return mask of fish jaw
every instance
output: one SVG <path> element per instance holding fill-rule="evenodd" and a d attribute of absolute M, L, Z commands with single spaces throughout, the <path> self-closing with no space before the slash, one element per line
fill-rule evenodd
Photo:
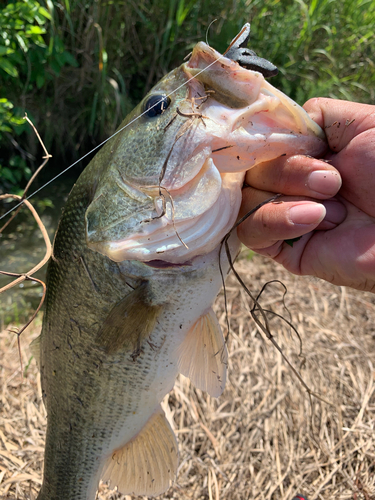
<path fill-rule="evenodd" d="M 222 239 L 235 223 L 241 202 L 241 190 L 245 173 L 220 174 L 210 158 L 207 162 L 213 171 L 212 175 L 201 179 L 190 199 L 184 206 L 185 196 L 183 190 L 175 191 L 170 193 L 166 203 L 166 214 L 158 218 L 161 207 L 157 205 L 155 219 L 148 219 L 144 215 L 144 220 L 139 221 L 132 234 L 127 233 L 117 239 L 106 239 L 89 244 L 90 248 L 104 254 L 117 263 L 127 260 L 135 260 L 145 262 L 160 260 L 170 264 L 176 264 L 183 265 L 198 256 L 207 254 L 216 248 Z M 204 192 L 205 187 L 213 188 Z M 161 200 L 156 195 L 156 203 Z"/>
<path fill-rule="evenodd" d="M 317 156 L 322 155 L 327 147 L 324 132 L 298 104 L 270 84 L 261 73 L 245 69 L 235 62 L 222 55 L 201 41 L 196 45 L 188 62 L 183 65 L 189 79 L 194 77 L 195 85 L 190 87 L 190 100 L 208 92 L 210 96 L 199 108 L 200 113 L 206 116 L 206 133 L 212 135 L 211 143 L 214 160 L 220 171 L 235 172 L 246 170 L 257 164 L 282 156 L 301 153 Z"/>

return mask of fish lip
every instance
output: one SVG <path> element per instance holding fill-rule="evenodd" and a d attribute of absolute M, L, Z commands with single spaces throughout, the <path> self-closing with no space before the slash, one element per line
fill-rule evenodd
<path fill-rule="evenodd" d="M 236 69 L 245 69 L 240 66 L 238 62 L 236 62 L 222 54 L 221 54 L 213 48 L 203 42 L 199 42 L 194 48 L 193 52 L 190 58 L 184 65 L 185 68 L 192 71 L 194 77 L 202 69 L 206 69 L 208 65 L 212 65 L 216 62 L 220 60 L 222 64 L 229 68 Z M 199 67 L 202 63 L 205 64 L 204 68 Z"/>
<path fill-rule="evenodd" d="M 236 99 L 240 105 L 241 100 L 243 104 L 235 107 L 252 108 L 255 103 L 262 104 L 256 113 L 267 113 L 270 103 L 272 112 L 284 108 L 290 116 L 286 123 L 292 119 L 293 125 L 291 133 L 296 135 L 313 136 L 319 138 L 322 142 L 319 153 L 323 154 L 327 141 L 324 131 L 318 126 L 300 106 L 267 81 L 261 72 L 244 68 L 238 63 L 221 54 L 203 42 L 199 42 L 195 47 L 189 60 L 183 66 L 184 71 L 192 80 L 191 87 L 194 81 L 215 89 L 216 82 L 228 97 Z M 232 79 L 235 85 L 230 84 Z M 284 133 L 288 129 L 287 124 Z"/>

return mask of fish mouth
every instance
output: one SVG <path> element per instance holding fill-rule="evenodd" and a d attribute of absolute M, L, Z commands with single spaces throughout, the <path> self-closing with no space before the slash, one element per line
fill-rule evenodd
<path fill-rule="evenodd" d="M 103 228 L 102 217 L 95 214 L 111 210 L 107 204 L 114 191 L 100 192 L 86 213 L 88 247 L 106 255 L 114 261 L 137 260 L 159 269 L 191 262 L 196 256 L 205 255 L 214 250 L 236 222 L 241 202 L 241 191 L 246 171 L 257 164 L 286 155 L 305 154 L 316 156 L 323 154 L 327 147 L 324 133 L 299 105 L 268 83 L 261 73 L 244 68 L 202 42 L 196 45 L 189 60 L 180 69 L 188 86 L 188 96 L 176 105 L 170 123 L 183 122 L 171 147 L 166 153 L 162 176 L 151 179 L 149 185 L 115 174 L 114 189 L 123 192 L 133 200 L 133 210 L 124 208 L 124 214 Z"/>
<path fill-rule="evenodd" d="M 323 131 L 298 104 L 270 84 L 261 73 L 243 68 L 237 63 L 225 57 L 201 41 L 196 45 L 188 62 L 183 65 L 188 77 L 193 79 L 190 88 L 190 99 L 198 103 L 201 95 L 209 94 L 209 98 L 199 106 L 199 110 L 212 124 L 212 149 L 216 159 L 215 163 L 221 171 L 244 171 L 257 164 L 285 155 L 299 154 L 322 155 L 327 149 L 326 137 Z M 233 157 L 235 161 L 220 161 L 220 157 Z"/>
<path fill-rule="evenodd" d="M 189 267 L 193 265 L 192 261 L 183 262 L 179 263 L 174 263 L 162 260 L 153 260 L 145 262 L 146 265 L 155 269 L 171 269 L 190 266 Z"/>
<path fill-rule="evenodd" d="M 112 229 L 117 232 L 117 227 L 107 227 L 100 233 L 94 226 L 95 221 L 91 215 L 95 210 L 95 200 L 86 213 L 86 228 L 88 245 L 91 249 L 101 252 L 115 262 L 130 260 L 138 260 L 158 269 L 175 266 L 191 266 L 195 257 L 206 255 L 215 249 L 223 238 L 232 227 L 237 217 L 241 201 L 241 190 L 245 173 L 219 173 L 211 157 L 207 156 L 198 174 L 183 186 L 167 191 L 164 187 L 160 188 L 164 198 L 160 196 L 158 186 L 138 188 L 140 194 L 147 194 L 150 201 L 145 210 L 129 214 L 127 219 L 131 227 L 125 231 L 119 231 L 119 238 L 107 237 Z M 98 197 L 96 202 L 100 203 L 105 197 Z M 162 260 L 167 266 L 161 265 Z"/>

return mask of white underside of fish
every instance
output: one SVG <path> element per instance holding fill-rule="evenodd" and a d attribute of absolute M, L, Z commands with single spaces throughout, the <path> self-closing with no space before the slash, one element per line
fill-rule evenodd
<path fill-rule="evenodd" d="M 142 362 L 151 368 L 144 381 L 144 390 L 130 401 L 127 393 L 124 402 L 126 412 L 123 419 L 119 418 L 113 426 L 111 438 L 106 444 L 106 448 L 98 460 L 103 464 L 92 481 L 92 488 L 86 499 L 92 499 L 99 479 L 109 482 L 111 488 L 117 486 L 122 493 L 142 495 L 157 495 L 164 491 L 175 477 L 178 463 L 178 453 L 173 432 L 169 428 L 160 404 L 165 395 L 172 390 L 178 373 L 188 376 L 196 387 L 207 392 L 214 397 L 220 396 L 225 387 L 227 363 L 227 352 L 222 332 L 212 308 L 212 295 L 218 293 L 223 285 L 219 265 L 219 247 L 207 255 L 196 258 L 195 267 L 202 270 L 201 278 L 192 282 L 188 280 L 179 280 L 174 284 L 161 280 L 153 284 L 155 295 L 162 296 L 164 302 L 167 296 L 170 303 L 168 308 L 164 309 L 150 337 L 150 341 L 143 344 Z M 230 250 L 234 260 L 239 250 L 239 241 L 235 234 L 230 240 Z M 229 269 L 229 264 L 224 249 L 222 249 L 220 261 L 224 277 Z M 167 461 L 165 457 L 166 447 L 170 447 L 170 454 Z M 129 360 L 130 369 L 133 362 Z"/>

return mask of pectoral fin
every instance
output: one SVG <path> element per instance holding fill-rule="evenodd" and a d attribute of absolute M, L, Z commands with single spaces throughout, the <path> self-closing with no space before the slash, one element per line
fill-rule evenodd
<path fill-rule="evenodd" d="M 159 305 L 151 305 L 147 299 L 147 283 L 144 283 L 128 295 L 113 307 L 103 324 L 97 335 L 96 341 L 108 354 L 112 354 L 120 350 L 137 353 L 140 349 L 143 341 L 151 334 L 155 326 L 156 321 L 163 307 Z"/>
<path fill-rule="evenodd" d="M 115 451 L 105 464 L 102 476 L 102 481 L 109 481 L 112 488 L 116 486 L 121 494 L 156 496 L 166 491 L 176 476 L 178 464 L 178 449 L 175 436 L 161 407 L 150 419 L 138 435 L 122 448 Z"/>
<path fill-rule="evenodd" d="M 214 312 L 211 308 L 206 314 L 200 317 L 190 330 L 177 351 L 179 372 L 189 378 L 196 387 L 207 392 L 212 396 L 216 397 L 220 396 L 224 389 L 226 380 L 227 361 L 228 356 L 221 328 Z"/>

